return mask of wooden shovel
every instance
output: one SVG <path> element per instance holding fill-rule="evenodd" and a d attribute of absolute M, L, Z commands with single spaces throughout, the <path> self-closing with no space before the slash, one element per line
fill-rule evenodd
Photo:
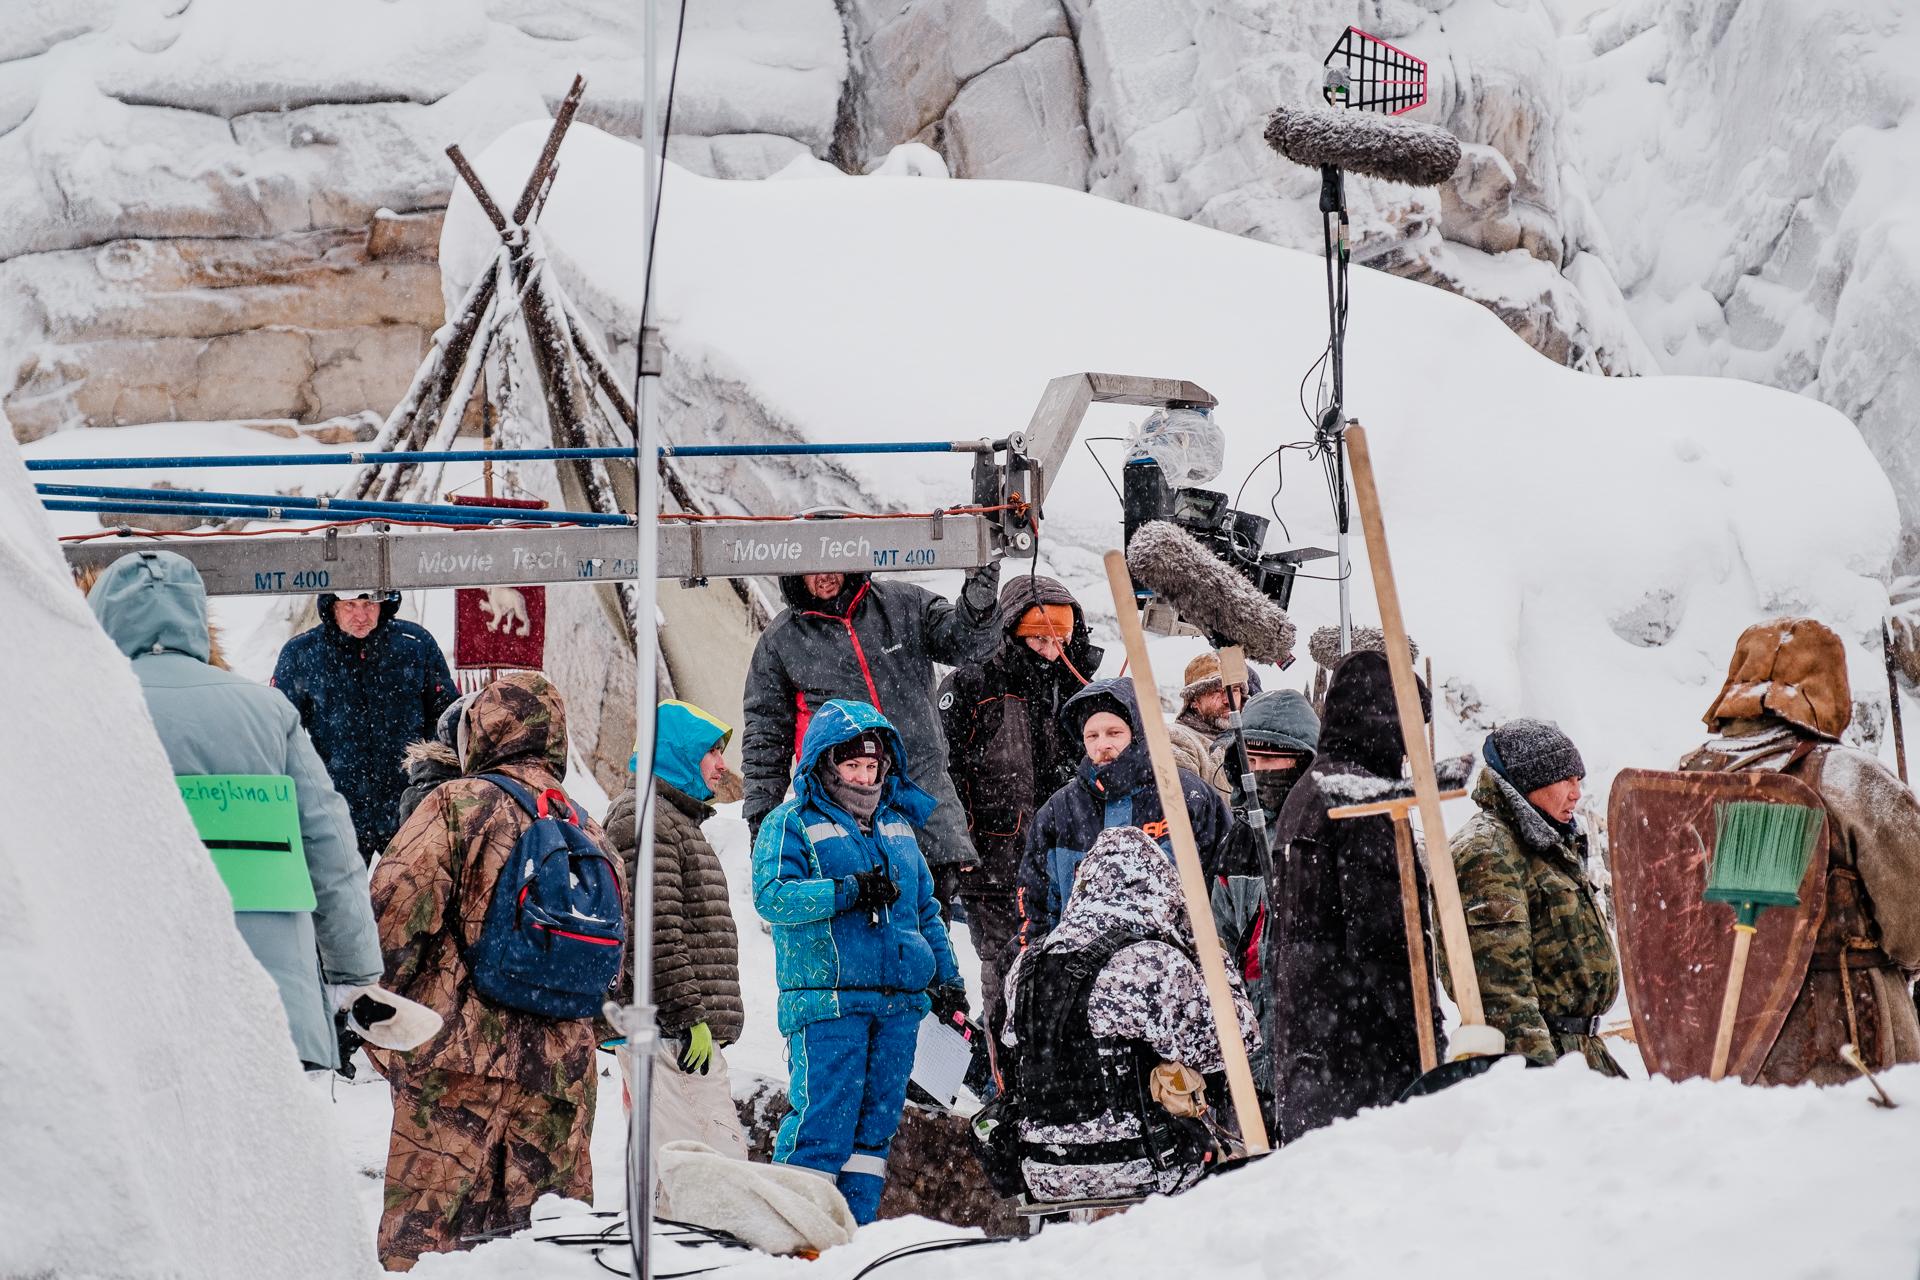
<path fill-rule="evenodd" d="M 1345 433 L 1401 727 L 1429 858 L 1429 877 L 1462 1029 L 1485 1026 L 1483 1008 L 1454 867 L 1440 809 L 1440 797 L 1390 557 L 1366 432 L 1357 422 L 1350 422 Z"/>
<path fill-rule="evenodd" d="M 1232 1102 L 1249 1155 L 1258 1155 L 1271 1149 L 1211 908 L 1209 895 L 1152 672 L 1132 580 L 1122 552 L 1106 552 L 1105 565 L 1140 710 L 1140 718 L 1189 918 L 1221 1048 Z"/>

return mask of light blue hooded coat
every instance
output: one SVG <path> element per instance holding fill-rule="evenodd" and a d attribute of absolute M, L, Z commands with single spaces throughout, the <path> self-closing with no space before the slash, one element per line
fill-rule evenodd
<path fill-rule="evenodd" d="M 291 704 L 275 689 L 208 665 L 210 650 L 205 587 L 193 563 L 169 551 L 140 551 L 118 559 L 102 573 L 89 594 L 90 607 L 116 645 L 128 655 L 175 774 L 265 774 L 291 777 L 298 792 L 303 849 L 318 904 L 312 913 L 243 912 L 234 914 L 241 936 L 278 986 L 298 1055 L 307 1064 L 337 1066 L 337 1039 L 321 982 L 360 986 L 381 980 L 383 966 L 368 887 L 347 805 L 334 789 Z"/>

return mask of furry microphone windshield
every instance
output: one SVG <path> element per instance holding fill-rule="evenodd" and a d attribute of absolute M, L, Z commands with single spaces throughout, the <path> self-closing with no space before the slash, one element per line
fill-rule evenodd
<path fill-rule="evenodd" d="M 1279 666 L 1290 661 L 1296 630 L 1285 612 L 1241 574 L 1215 557 L 1194 537 L 1171 523 L 1153 520 L 1139 527 L 1126 549 L 1126 560 L 1135 579 L 1161 596 L 1181 617 L 1209 634 L 1218 643 L 1244 646 L 1249 658 Z"/>
<path fill-rule="evenodd" d="M 1421 187 L 1435 186 L 1453 176 L 1462 155 L 1459 141 L 1443 128 L 1361 112 L 1317 107 L 1281 107 L 1272 113 L 1263 136 L 1272 148 L 1286 158 L 1309 168 L 1332 167 L 1349 172 Z"/>

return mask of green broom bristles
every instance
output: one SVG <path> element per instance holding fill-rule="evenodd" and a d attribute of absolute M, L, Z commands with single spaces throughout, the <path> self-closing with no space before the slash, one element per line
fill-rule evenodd
<path fill-rule="evenodd" d="M 1739 923 L 1750 927 L 1764 907 L 1797 905 L 1799 889 L 1824 817 L 1820 809 L 1784 803 L 1737 801 L 1716 806 L 1716 839 L 1704 900 L 1732 903 Z"/>

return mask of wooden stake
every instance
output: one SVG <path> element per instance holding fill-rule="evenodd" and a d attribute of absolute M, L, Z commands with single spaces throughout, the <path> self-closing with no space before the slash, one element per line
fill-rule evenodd
<path fill-rule="evenodd" d="M 1433 1071 L 1438 1064 L 1433 1028 L 1431 977 L 1427 962 L 1425 930 L 1422 926 L 1409 812 L 1419 803 L 1415 797 L 1397 797 L 1391 800 L 1331 808 L 1327 816 L 1334 821 L 1385 815 L 1391 820 L 1394 834 L 1410 974 L 1414 998 L 1414 1010 L 1422 1073 Z M 1442 801 L 1464 798 L 1468 792 L 1459 789 L 1440 795 Z"/>
<path fill-rule="evenodd" d="M 1345 434 L 1401 727 L 1429 856 L 1429 872 L 1452 984 L 1464 1026 L 1484 1026 L 1484 1012 L 1449 844 L 1440 809 L 1439 795 L 1390 556 L 1366 432 L 1357 422 L 1351 422 Z"/>
<path fill-rule="evenodd" d="M 1431 981 L 1427 963 L 1425 931 L 1422 924 L 1411 823 L 1404 816 L 1392 821 L 1414 1004 L 1414 1013 L 1422 1073 L 1430 1072 L 1438 1066 L 1437 1052 L 1434 1038 Z"/>
<path fill-rule="evenodd" d="M 1755 930 L 1750 926 L 1736 924 L 1734 947 L 1717 1030 L 1709 1076 L 1709 1080 L 1718 1081 L 1725 1076 L 1750 947 Z"/>
<path fill-rule="evenodd" d="M 1233 1105 L 1248 1154 L 1265 1153 L 1270 1147 L 1220 943 L 1172 749 L 1153 677 L 1132 581 L 1122 552 L 1108 551 L 1104 561 L 1140 709 L 1140 717 L 1187 910 L 1219 1040 Z"/>

